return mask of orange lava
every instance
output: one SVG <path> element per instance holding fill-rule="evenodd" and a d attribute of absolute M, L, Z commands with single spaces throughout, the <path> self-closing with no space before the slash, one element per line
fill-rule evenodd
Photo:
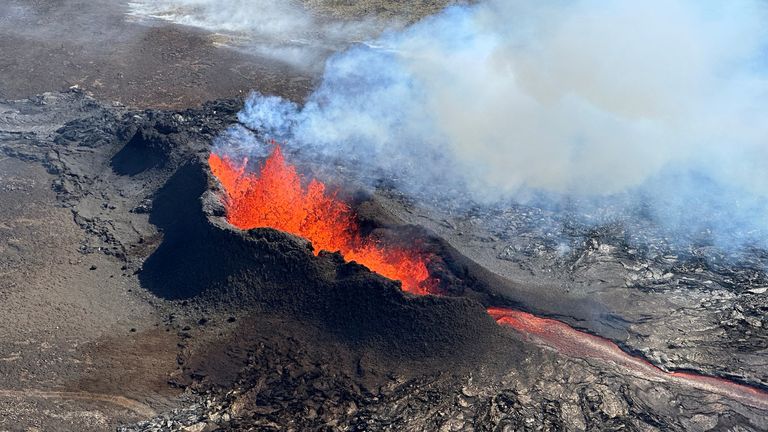
<path fill-rule="evenodd" d="M 625 373 L 645 379 L 676 383 L 726 397 L 763 410 L 768 409 L 768 393 L 760 389 L 721 378 L 682 371 L 667 372 L 647 361 L 624 352 L 618 345 L 607 339 L 579 331 L 562 322 L 553 319 L 543 318 L 521 311 L 496 307 L 490 307 L 487 311 L 498 324 L 511 327 L 526 337 L 567 355 L 579 358 L 591 358 L 614 364 Z"/>
<path fill-rule="evenodd" d="M 426 259 L 413 251 L 386 246 L 361 235 L 352 210 L 347 204 L 328 192 L 323 182 L 313 179 L 304 187 L 301 178 L 294 166 L 286 162 L 279 146 L 275 145 L 272 155 L 265 161 L 258 174 L 246 171 L 247 160 L 233 162 L 230 158 L 211 153 L 209 163 L 212 172 L 219 180 L 226 192 L 225 203 L 229 223 L 243 230 L 262 227 L 268 227 L 291 233 L 307 239 L 313 244 L 316 253 L 323 250 L 341 253 L 346 260 L 356 262 L 388 278 L 401 281 L 403 290 L 415 294 L 423 295 L 431 292 L 436 283 L 430 276 L 426 266 Z"/>

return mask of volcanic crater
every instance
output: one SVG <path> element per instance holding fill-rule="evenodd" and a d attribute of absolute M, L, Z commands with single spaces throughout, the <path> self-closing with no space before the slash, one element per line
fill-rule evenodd
<path fill-rule="evenodd" d="M 455 355 L 457 360 L 471 353 L 482 355 L 483 347 L 497 337 L 496 327 L 479 303 L 457 297 L 415 296 L 402 291 L 400 283 L 383 277 L 354 262 L 347 262 L 340 253 L 321 251 L 316 254 L 308 240 L 270 228 L 237 229 L 227 221 L 222 200 L 224 193 L 205 161 L 191 161 L 180 167 L 169 179 L 154 198 L 149 220 L 163 232 L 163 241 L 144 263 L 139 277 L 143 284 L 158 295 L 172 299 L 207 298 L 212 301 L 237 303 L 241 307 L 250 306 L 288 314 L 317 323 L 352 344 L 371 345 L 394 356 L 449 358 Z M 432 242 L 431 253 L 435 254 L 441 244 L 416 227 L 389 226 L 375 230 L 406 231 L 412 236 L 419 232 L 425 243 Z M 441 273 L 459 280 L 445 263 Z M 389 236 L 402 236 L 401 232 Z"/>
<path fill-rule="evenodd" d="M 158 427 L 278 430 L 465 430 L 682 430 L 744 426 L 756 430 L 768 428 L 764 393 L 757 389 L 766 379 L 758 364 L 741 366 L 742 375 L 728 377 L 753 387 L 722 381 L 705 380 L 680 373 L 675 377 L 625 354 L 610 339 L 634 354 L 645 354 L 628 335 L 635 331 L 621 308 L 583 296 L 565 297 L 559 291 L 530 285 L 498 272 L 469 247 L 483 230 L 470 231 L 453 221 L 417 208 L 391 190 L 360 192 L 353 186 L 338 193 L 351 208 L 361 235 L 401 247 L 411 247 L 429 258 L 429 275 L 439 281 L 433 293 L 418 296 L 403 290 L 403 284 L 377 274 L 335 252 L 317 250 L 304 238 L 267 227 L 240 230 L 227 220 L 227 191 L 208 165 L 214 137 L 234 122 L 242 100 L 213 101 L 199 109 L 134 111 L 102 105 L 76 90 L 29 100 L 5 101 L 3 152 L 11 157 L 46 167 L 61 207 L 69 209 L 84 235 L 78 253 L 85 257 L 100 257 L 120 263 L 123 279 L 136 281 L 145 292 L 131 293 L 154 304 L 164 317 L 158 329 L 175 357 L 175 364 L 162 366 L 172 393 L 157 408 L 167 411 L 151 419 L 141 419 L 142 410 L 126 417 L 120 431 L 152 430 Z M 707 359 L 686 369 L 712 376 L 728 372 L 708 367 Z M 153 404 L 140 389 L 132 389 L 130 396 Z M 713 358 L 727 359 L 732 353 L 714 350 Z M 53 129 L 39 128 L 42 124 L 60 124 Z"/>
<path fill-rule="evenodd" d="M 181 163 L 154 196 L 149 221 L 163 233 L 163 241 L 144 263 L 138 279 L 159 296 L 171 299 L 187 299 L 239 310 L 281 316 L 315 327 L 334 340 L 335 347 L 360 357 L 353 371 L 341 369 L 353 383 L 357 380 L 382 391 L 380 378 L 372 380 L 366 369 L 396 371 L 396 380 L 419 379 L 431 373 L 441 385 L 466 375 L 489 384 L 509 373 L 507 362 L 521 361 L 521 339 L 554 350 L 559 354 L 602 363 L 609 369 L 617 368 L 638 379 L 686 388 L 690 392 L 701 391 L 745 404 L 746 411 L 766 409 L 767 395 L 757 388 L 689 373 L 668 374 L 621 351 L 614 343 L 580 332 L 558 322 L 498 308 L 502 306 L 558 318 L 587 331 L 620 340 L 623 324 L 598 303 L 587 300 L 563 302 L 543 295 L 532 295 L 518 284 L 482 267 L 425 227 L 404 223 L 390 207 L 377 200 L 377 195 L 348 190 L 336 191 L 339 196 L 352 197 L 350 207 L 356 226 L 365 226 L 364 234 L 396 247 L 407 245 L 416 254 L 429 257 L 429 273 L 438 283 L 428 295 L 411 295 L 402 283 L 387 279 L 354 262 L 346 262 L 342 254 L 314 249 L 306 239 L 270 228 L 238 229 L 227 220 L 228 192 L 202 152 Z M 204 367 L 189 367 L 187 375 L 197 387 L 220 384 L 205 381 L 218 362 L 206 361 Z M 153 146 L 135 146 L 133 137 L 111 160 L 127 152 L 155 152 Z M 246 367 L 237 379 L 248 381 L 259 370 Z M 494 321 L 512 326 L 518 333 L 512 335 Z M 476 411 L 472 420 L 482 427 L 481 411 Z M 175 131 L 179 128 L 154 125 L 155 130 Z M 168 149 L 163 161 L 172 159 L 167 143 L 156 147 Z M 444 377 L 446 364 L 451 364 L 451 378 Z M 252 420 L 241 419 L 232 425 L 245 426 Z M 357 413 L 349 416 L 349 421 L 358 421 Z M 265 419 L 253 417 L 257 425 Z M 358 404 L 357 396 L 346 395 Z M 435 422 L 429 416 L 420 421 Z M 408 424 L 415 419 L 400 419 Z M 229 403 L 241 401 L 234 396 Z M 507 424 L 503 417 L 496 423 Z M 471 376 L 479 366 L 478 376 Z"/>
<path fill-rule="evenodd" d="M 733 251 L 718 236 L 755 240 L 767 206 L 740 190 L 718 188 L 717 179 L 759 187 L 764 133 L 761 129 L 765 16 L 749 2 L 571 2 L 568 7 L 539 6 L 547 2 L 366 0 L 241 1 L 5 0 L 0 5 L 0 376 L 0 430 L 149 431 L 768 431 L 768 251 L 755 242 Z M 672 147 L 686 154 L 697 161 L 666 160 L 674 172 L 636 198 L 584 208 L 575 194 L 564 200 L 474 200 L 519 181 L 589 188 L 590 179 L 609 191 L 654 167 Z M 473 172 L 486 187 L 478 196 L 461 187 Z M 697 140 L 728 142 L 702 152 Z M 697 229 L 668 230 L 677 221 Z M 703 169 L 686 182 L 685 168 Z"/>

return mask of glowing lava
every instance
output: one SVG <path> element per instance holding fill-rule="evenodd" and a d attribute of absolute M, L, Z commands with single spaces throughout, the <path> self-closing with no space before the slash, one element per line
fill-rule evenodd
<path fill-rule="evenodd" d="M 567 355 L 578 358 L 592 358 L 615 364 L 625 372 L 643 379 L 681 384 L 726 397 L 762 409 L 768 409 L 768 394 L 762 390 L 720 378 L 679 371 L 667 372 L 642 359 L 629 355 L 613 342 L 604 338 L 579 331 L 560 321 L 535 316 L 525 312 L 501 308 L 493 307 L 488 309 L 488 313 L 501 325 L 509 326 L 533 341 L 547 346 Z"/>
<path fill-rule="evenodd" d="M 426 264 L 426 259 L 415 252 L 399 248 L 389 247 L 361 235 L 352 210 L 347 204 L 327 192 L 324 184 L 313 178 L 305 188 L 295 167 L 286 162 L 279 146 L 275 145 L 272 155 L 266 160 L 258 174 L 246 171 L 247 159 L 237 163 L 224 156 L 211 153 L 209 163 L 212 172 L 219 180 L 226 192 L 225 204 L 228 222 L 243 230 L 262 227 L 268 227 L 291 233 L 309 240 L 318 254 L 320 250 L 340 252 L 346 260 L 356 262 L 388 278 L 401 281 L 403 291 L 421 295 L 431 292 L 436 283 L 430 276 Z"/>
<path fill-rule="evenodd" d="M 213 153 L 208 157 L 211 169 L 226 191 L 225 203 L 228 222 L 241 229 L 268 227 L 298 235 L 311 241 L 317 254 L 320 250 L 339 251 L 347 260 L 357 262 L 386 277 L 401 281 L 403 290 L 414 294 L 423 295 L 435 292 L 436 281 L 430 277 L 426 264 L 426 259 L 414 251 L 386 246 L 361 235 L 352 210 L 347 204 L 327 192 L 324 184 L 314 179 L 304 186 L 295 168 L 286 162 L 278 145 L 257 174 L 246 170 L 247 159 L 237 163 L 224 156 Z M 579 331 L 560 321 L 535 316 L 521 311 L 492 307 L 487 312 L 501 325 L 509 326 L 535 342 L 576 358 L 591 358 L 615 364 L 625 372 L 646 380 L 678 383 L 730 398 L 761 409 L 768 409 L 768 392 L 723 379 L 686 372 L 667 372 L 640 358 L 629 355 L 613 342 L 604 338 Z"/>

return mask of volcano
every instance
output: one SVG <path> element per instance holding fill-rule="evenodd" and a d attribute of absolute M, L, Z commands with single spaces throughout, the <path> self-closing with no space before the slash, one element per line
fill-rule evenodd
<path fill-rule="evenodd" d="M 246 172 L 247 159 L 238 167 L 228 158 L 212 153 L 208 161 L 212 172 L 222 184 L 226 192 L 225 201 L 228 222 L 241 229 L 268 227 L 295 234 L 310 241 L 318 253 L 322 250 L 341 253 L 346 260 L 357 262 L 386 277 L 402 282 L 404 291 L 424 295 L 435 289 L 437 281 L 430 278 L 425 257 L 421 257 L 416 251 L 383 246 L 370 239 L 363 239 L 351 208 L 331 194 L 327 194 L 325 185 L 315 179 L 311 180 L 305 188 L 294 167 L 286 163 L 279 146 L 275 145 L 273 153 L 265 162 L 258 175 Z"/>
<path fill-rule="evenodd" d="M 102 431 L 652 431 L 768 431 L 768 255 L 758 221 L 766 212 L 760 172 L 762 62 L 760 8 L 683 1 L 670 5 L 637 3 L 549 5 L 490 0 L 446 7 L 449 2 L 360 2 L 354 6 L 326 1 L 277 3 L 208 1 L 104 2 L 86 9 L 70 0 L 9 1 L 0 8 L 6 63 L 0 70 L 0 238 L 0 429 Z M 103 36 L 111 50 L 94 48 L 94 35 Z"/>
<path fill-rule="evenodd" d="M 237 166 L 227 157 L 211 153 L 208 162 L 212 173 L 223 186 L 227 222 L 241 229 L 272 228 L 294 234 L 310 241 L 318 254 L 323 250 L 340 252 L 344 259 L 362 264 L 373 272 L 402 283 L 401 290 L 418 295 L 438 294 L 436 289 L 437 279 L 430 277 L 424 258 L 416 250 L 391 249 L 361 237 L 352 208 L 332 194 L 327 194 L 325 185 L 314 178 L 305 186 L 295 167 L 287 163 L 279 146 L 272 142 L 274 148 L 257 173 L 247 172 L 247 159 Z M 617 346 L 608 340 L 580 332 L 559 321 L 537 317 L 528 313 L 490 306 L 488 313 L 501 325 L 511 327 L 526 337 L 546 344 L 565 354 L 585 358 L 593 358 L 627 367 L 627 371 L 649 379 L 674 380 L 689 386 L 739 400 L 746 404 L 768 410 L 768 394 L 759 388 L 742 385 L 725 379 L 686 372 L 665 372 L 648 362 L 625 353 Z"/>
<path fill-rule="evenodd" d="M 543 254 L 520 252 L 515 263 L 523 272 L 501 271 L 497 264 L 507 262 L 516 238 L 489 233 L 474 215 L 452 217 L 438 208 L 420 208 L 391 188 L 360 195 L 342 186 L 356 183 L 339 168 L 334 188 L 323 186 L 299 153 L 287 154 L 274 145 L 266 158 L 243 161 L 211 147 L 212 137 L 235 120 L 240 101 L 221 101 L 196 110 L 120 114 L 75 91 L 50 97 L 44 113 L 87 113 L 63 124 L 49 139 L 31 132 L 4 137 L 5 152 L 49 168 L 59 202 L 71 209 L 87 238 L 79 253 L 117 261 L 123 278 L 136 280 L 164 309 L 164 318 L 156 337 L 172 338 L 175 353 L 165 386 L 182 390 L 197 403 L 179 403 L 173 411 L 142 421 L 141 416 L 164 409 L 140 403 L 141 386 L 115 397 L 83 380 L 77 393 L 62 389 L 38 394 L 42 397 L 137 408 L 121 430 L 148 430 L 170 421 L 176 429 L 201 424 L 232 430 L 291 426 L 303 429 L 332 424 L 348 429 L 398 427 L 428 430 L 440 425 L 461 428 L 524 427 L 527 421 L 553 428 L 613 430 L 649 423 L 666 430 L 688 430 L 699 424 L 746 424 L 761 429 L 765 411 L 765 377 L 759 363 L 760 332 L 744 329 L 761 305 L 758 286 L 747 286 L 739 297 L 742 320 L 716 302 L 718 332 L 699 332 L 690 319 L 708 322 L 707 309 L 688 309 L 685 315 L 648 318 L 648 311 L 664 309 L 675 293 L 627 287 L 638 299 L 631 310 L 614 301 L 615 287 L 588 297 L 579 295 L 579 278 L 600 277 L 605 280 L 628 275 L 608 265 L 644 260 L 612 245 L 611 226 L 599 231 L 573 231 L 586 245 L 573 252 L 568 295 L 542 273 Z M 747 265 L 723 264 L 690 274 L 680 265 L 676 278 L 735 279 L 750 272 Z M 35 101 L 21 101 L 11 109 L 33 113 L 18 124 L 35 124 Z M 503 214 L 524 221 L 542 210 L 510 208 Z M 745 334 L 752 338 L 736 351 L 724 334 Z M 389 265 L 382 267 L 356 253 L 361 248 Z M 93 205 L 93 187 L 110 201 Z M 147 195 L 131 193 L 138 183 L 152 189 Z M 687 333 L 686 339 L 665 337 L 670 330 Z M 41 152 L 22 151 L 32 138 Z M 161 161 L 126 168 L 125 161 Z M 482 210 L 483 220 L 492 220 L 497 213 Z M 397 264 L 404 257 L 415 266 Z M 646 314 L 644 319 L 635 318 L 631 311 Z M 529 231 L 528 243 L 539 240 Z"/>
<path fill-rule="evenodd" d="M 227 157 L 211 153 L 208 162 L 212 173 L 222 185 L 225 191 L 223 198 L 228 222 L 241 229 L 248 229 L 268 227 L 298 235 L 315 245 L 316 254 L 323 250 L 340 252 L 344 259 L 365 265 L 368 269 L 388 278 L 401 281 L 403 291 L 419 295 L 439 294 L 435 287 L 438 280 L 430 276 L 424 259 L 416 250 L 391 249 L 361 237 L 353 209 L 334 195 L 327 193 L 325 185 L 314 178 L 307 183 L 298 174 L 295 167 L 287 163 L 279 146 L 272 141 L 273 150 L 256 173 L 249 172 L 246 159 L 238 166 Z M 525 312 L 490 306 L 488 313 L 498 324 L 513 328 L 524 337 L 549 346 L 564 354 L 581 358 L 592 358 L 624 367 L 628 373 L 647 379 L 676 382 L 686 386 L 721 395 L 760 409 L 768 409 L 768 394 L 758 387 L 744 385 L 721 378 L 686 372 L 667 372 L 642 359 L 626 353 L 609 340 L 578 331 L 559 321 L 537 317 Z"/>

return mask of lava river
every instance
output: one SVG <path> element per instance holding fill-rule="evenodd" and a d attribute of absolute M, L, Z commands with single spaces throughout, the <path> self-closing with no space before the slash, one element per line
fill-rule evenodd
<path fill-rule="evenodd" d="M 511 327 L 533 342 L 550 347 L 563 354 L 577 358 L 589 358 L 615 364 L 625 373 L 644 379 L 683 384 L 704 391 L 720 395 L 760 409 L 768 409 L 768 393 L 756 388 L 736 383 L 725 379 L 681 371 L 667 372 L 640 358 L 629 355 L 614 343 L 607 339 L 577 330 L 562 322 L 556 320 L 538 317 L 522 311 L 492 307 L 487 311 L 499 324 Z"/>
<path fill-rule="evenodd" d="M 427 268 L 428 258 L 415 251 L 383 244 L 360 234 L 352 209 L 345 203 L 327 191 L 324 184 L 314 179 L 304 185 L 295 167 L 286 162 L 279 146 L 275 145 L 272 155 L 267 158 L 258 174 L 247 171 L 247 160 L 235 161 L 226 156 L 211 153 L 208 161 L 212 171 L 224 188 L 227 219 L 231 224 L 241 229 L 268 227 L 298 235 L 311 241 L 317 254 L 320 250 L 339 251 L 347 261 L 354 261 L 386 277 L 401 281 L 403 290 L 412 294 L 423 295 L 434 293 L 437 281 L 431 277 Z M 614 364 L 624 372 L 643 379 L 681 384 L 728 398 L 762 409 L 768 409 L 768 393 L 761 390 L 724 379 L 685 372 L 667 372 L 638 357 L 631 356 L 610 340 L 577 330 L 560 321 L 539 317 L 521 311 L 492 307 L 487 310 L 498 324 L 510 327 L 535 343 L 549 347 L 565 355 L 576 358 L 591 359 Z"/>

